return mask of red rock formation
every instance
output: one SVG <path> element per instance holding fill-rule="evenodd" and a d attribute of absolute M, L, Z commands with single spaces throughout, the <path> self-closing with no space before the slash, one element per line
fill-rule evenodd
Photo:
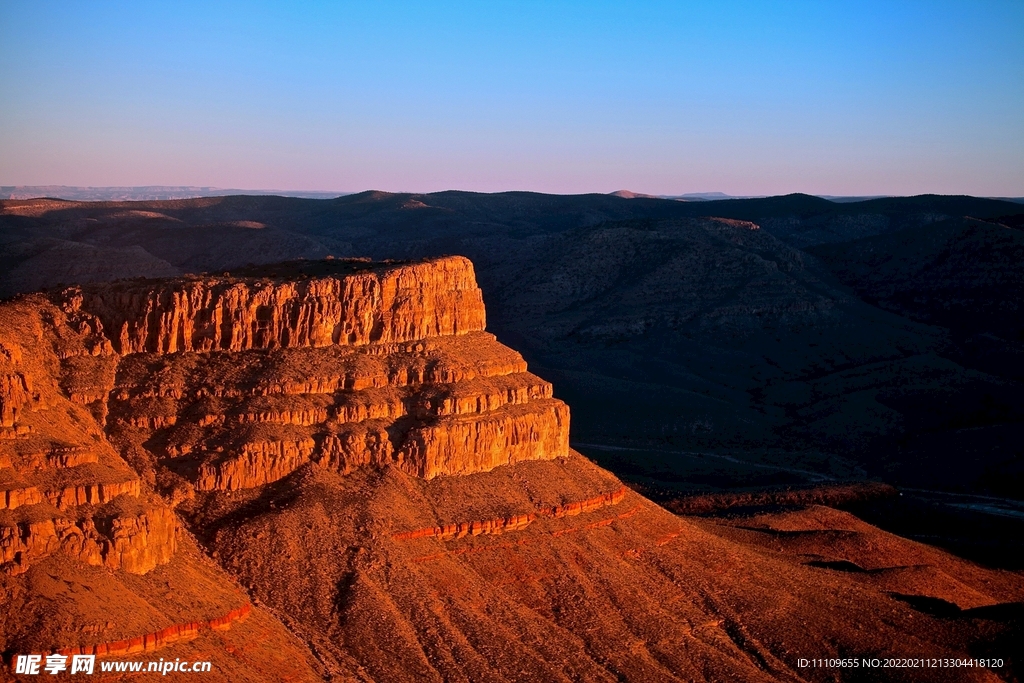
<path fill-rule="evenodd" d="M 207 629 L 222 630 L 230 628 L 232 624 L 246 619 L 252 610 L 251 605 L 246 604 L 222 616 L 205 621 L 195 621 L 171 626 L 145 635 L 115 641 L 54 650 L 56 653 L 68 656 L 77 654 L 94 655 L 98 657 L 123 655 L 154 651 L 171 644 L 196 637 L 200 632 Z"/>
<path fill-rule="evenodd" d="M 326 435 L 320 446 L 318 466 L 346 475 L 359 467 L 370 465 L 380 466 L 393 462 L 394 448 L 384 424 L 378 421 L 370 421 L 347 425 L 339 432 Z"/>
<path fill-rule="evenodd" d="M 560 518 L 595 511 L 605 507 L 617 505 L 626 495 L 627 490 L 624 486 L 611 492 L 561 505 L 542 507 L 533 512 L 492 519 L 453 523 L 432 527 L 423 528 L 394 534 L 392 538 L 396 540 L 412 540 L 420 538 L 437 538 L 443 540 L 480 535 L 494 535 L 524 529 L 537 518 L 542 517 Z"/>
<path fill-rule="evenodd" d="M 0 524 L 0 564 L 6 572 L 16 574 L 26 571 L 34 562 L 60 551 L 84 563 L 141 574 L 169 561 L 174 553 L 176 521 L 173 512 L 160 504 L 148 506 L 136 511 L 114 513 L 111 517 L 100 516 L 78 520 L 58 517 Z M 97 529 L 97 521 L 104 530 Z"/>
<path fill-rule="evenodd" d="M 642 507 L 638 505 L 623 513 L 610 517 L 578 526 L 572 526 L 551 532 L 553 536 L 560 536 L 565 534 L 592 530 L 608 526 L 618 521 L 627 519 L 639 513 Z"/>
<path fill-rule="evenodd" d="M 122 481 L 93 482 L 69 485 L 59 488 L 42 489 L 38 486 L 16 486 L 0 490 L 0 509 L 14 509 L 24 505 L 48 502 L 61 510 L 85 504 L 100 505 L 109 502 L 121 494 L 128 494 L 137 497 L 140 493 L 140 481 L 136 478 L 132 477 Z"/>
<path fill-rule="evenodd" d="M 29 487 L 11 488 L 0 491 L 0 509 L 14 509 L 26 505 L 30 505 L 44 502 L 46 498 L 40 490 L 35 486 L 27 486 Z"/>
<path fill-rule="evenodd" d="M 436 538 L 441 540 L 481 535 L 494 535 L 523 529 L 537 518 L 537 513 L 524 514 L 486 520 L 475 520 L 470 522 L 452 523 L 439 526 L 398 533 L 392 536 L 396 540 L 412 540 L 420 538 Z"/>
<path fill-rule="evenodd" d="M 241 422 L 287 424 L 306 426 L 327 422 L 328 416 L 327 407 L 319 407 L 284 409 L 279 410 L 271 409 L 256 410 L 252 409 L 238 415 L 237 420 Z M 360 419 L 370 419 L 370 414 Z M 354 421 L 351 419 L 342 419 L 339 421 Z"/>
<path fill-rule="evenodd" d="M 9 575 L 23 572 L 36 562 L 59 551 L 87 564 L 142 574 L 171 559 L 175 545 L 175 515 L 158 499 L 143 499 L 143 482 L 104 438 L 100 420 L 106 408 L 84 410 L 81 404 L 105 403 L 116 365 L 109 344 L 102 342 L 100 321 L 84 312 L 68 314 L 40 297 L 26 297 L 0 306 L 0 387 L 5 425 L 11 438 L 0 441 L 0 563 Z"/>
<path fill-rule="evenodd" d="M 496 377 L 526 372 L 526 363 L 518 353 L 496 342 L 493 335 L 482 331 L 454 336 L 430 338 L 407 344 L 375 344 L 359 347 L 334 346 L 318 348 L 281 349 L 270 355 L 259 351 L 246 351 L 228 354 L 193 354 L 177 357 L 134 355 L 122 358 L 118 368 L 119 382 L 113 389 L 112 400 L 132 402 L 134 410 L 163 411 L 161 399 L 191 400 L 204 396 L 225 398 L 246 396 L 325 395 L 376 388 L 459 383 L 483 377 Z M 147 407 L 142 406 L 146 398 L 154 401 Z"/>
<path fill-rule="evenodd" d="M 62 446 L 56 445 L 51 447 L 50 451 L 46 455 L 46 466 L 57 469 L 62 468 L 69 468 L 90 463 L 95 463 L 99 461 L 99 455 L 93 450 L 81 445 L 67 446 Z"/>
<path fill-rule="evenodd" d="M 382 420 L 393 421 L 408 414 L 407 399 L 401 392 L 370 389 L 349 395 L 342 394 L 338 395 L 336 403 L 330 408 L 330 419 L 339 424 L 362 422 L 369 420 Z"/>
<path fill-rule="evenodd" d="M 123 493 L 138 497 L 140 493 L 140 481 L 136 478 L 130 478 L 123 481 L 84 483 L 41 491 L 39 486 L 14 487 L 0 490 L 0 509 L 11 509 L 43 502 L 48 502 L 61 509 L 65 509 L 85 504 L 97 505 L 107 503 Z"/>
<path fill-rule="evenodd" d="M 411 561 L 419 563 L 438 561 L 446 557 L 506 550 L 513 547 L 526 545 L 529 541 L 521 539 L 514 543 L 490 545 L 481 547 L 466 547 L 414 557 Z M 617 515 L 588 523 L 569 526 L 548 532 L 551 537 L 560 537 L 565 535 L 608 527 L 616 522 L 628 519 L 638 514 L 643 509 L 639 505 Z M 522 529 L 529 525 L 529 521 L 506 528 L 494 525 L 501 520 L 493 520 L 489 526 L 486 522 L 476 522 L 475 533 L 457 533 L 438 536 L 441 540 L 447 540 L 455 538 L 462 538 L 468 535 L 500 534 L 504 531 L 512 531 Z M 533 515 L 534 520 L 539 515 Z"/>
<path fill-rule="evenodd" d="M 172 510 L 163 506 L 154 506 L 138 514 L 118 516 L 112 519 L 108 546 L 104 547 L 103 564 L 112 569 L 122 569 L 131 573 L 141 574 L 149 571 L 157 566 L 170 561 L 175 549 L 175 539 L 176 519 Z"/>
<path fill-rule="evenodd" d="M 624 485 L 614 491 L 577 501 L 543 508 L 537 511 L 539 515 L 557 518 L 576 515 L 610 506 L 616 505 L 624 499 L 628 490 Z"/>
<path fill-rule="evenodd" d="M 351 274 L 351 264 L 336 275 L 280 283 L 256 278 L 204 277 L 164 284 L 123 284 L 90 288 L 68 295 L 68 305 L 73 311 L 80 307 L 98 316 L 111 333 L 115 349 L 122 354 L 305 347 L 398 342 L 483 330 L 485 317 L 481 293 L 476 284 L 471 262 L 461 257 L 451 257 L 427 262 L 372 269 Z"/>
<path fill-rule="evenodd" d="M 454 257 L 409 264 L 323 263 L 316 275 L 195 277 L 161 282 L 137 281 L 67 289 L 57 297 L 57 307 L 40 297 L 6 313 L 20 320 L 20 333 L 0 338 L 0 422 L 9 440 L 36 433 L 40 446 L 0 447 L 0 510 L 47 504 L 70 514 L 82 506 L 103 506 L 119 496 L 141 497 L 145 486 L 100 436 L 108 423 L 117 427 L 122 450 L 159 443 L 155 456 L 172 459 L 197 491 L 232 491 L 275 482 L 308 465 L 348 475 L 360 467 L 394 465 L 423 478 L 468 474 L 527 460 L 560 458 L 568 453 L 568 408 L 553 398 L 550 384 L 528 373 L 523 358 L 483 332 L 485 314 L 470 262 Z M 119 517 L 106 534 L 96 533 L 91 512 L 70 525 L 60 517 L 7 527 L 5 561 L 21 570 L 58 549 L 87 563 L 140 572 L 169 560 L 174 538 L 171 517 L 152 506 L 144 517 Z M 47 338 L 55 356 L 29 357 L 21 351 Z M 69 421 L 47 406 L 86 406 Z"/>
<path fill-rule="evenodd" d="M 20 373 L 0 374 L 0 426 L 7 427 L 13 427 L 17 421 L 18 413 L 30 400 L 30 389 L 26 378 Z"/>
<path fill-rule="evenodd" d="M 214 464 L 201 466 L 195 485 L 197 489 L 206 491 L 217 490 L 235 490 L 254 487 L 280 479 L 309 461 L 315 446 L 313 439 L 304 438 L 292 441 L 256 441 L 245 443 L 238 455 L 218 462 Z"/>
<path fill-rule="evenodd" d="M 498 410 L 469 418 L 451 417 L 439 419 L 435 424 L 411 428 L 398 455 L 399 465 L 404 471 L 428 479 L 441 475 L 453 475 L 486 471 L 500 466 L 533 459 L 552 459 L 568 455 L 569 411 L 565 404 L 557 400 L 543 399 L 526 405 L 506 406 Z"/>
<path fill-rule="evenodd" d="M 506 375 L 472 379 L 455 383 L 426 398 L 423 408 L 426 413 L 439 416 L 452 415 L 478 414 L 496 410 L 506 405 L 518 405 L 537 400 L 552 398 L 552 385 L 530 373 L 525 372 Z"/>
<path fill-rule="evenodd" d="M 125 481 L 117 482 L 102 482 L 82 484 L 49 491 L 45 493 L 47 500 L 58 508 L 63 509 L 85 504 L 100 505 L 110 501 L 122 494 L 127 494 L 137 498 L 141 491 L 140 481 L 136 478 L 132 478 Z"/>
<path fill-rule="evenodd" d="M 234 362 L 224 363 L 224 354 L 138 354 L 126 358 L 111 404 L 112 422 L 142 430 L 139 439 L 159 443 L 166 457 L 200 460 L 191 482 L 200 490 L 237 490 L 276 481 L 308 462 L 344 474 L 366 465 L 399 464 L 425 477 L 469 473 L 527 459 L 559 457 L 567 452 L 567 411 L 563 403 L 552 400 L 551 384 L 527 372 L 522 358 L 487 334 L 478 332 L 454 337 L 435 337 L 409 344 L 372 344 L 355 348 L 292 349 L 273 352 L 244 351 L 233 354 Z M 249 442 L 303 442 L 305 447 L 261 447 L 258 454 Z M 242 437 L 246 430 L 276 427 L 275 436 Z M 468 455 L 460 461 L 456 451 L 464 446 Z"/>

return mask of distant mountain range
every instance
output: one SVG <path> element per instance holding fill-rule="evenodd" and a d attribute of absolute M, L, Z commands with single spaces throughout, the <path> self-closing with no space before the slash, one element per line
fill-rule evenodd
<path fill-rule="evenodd" d="M 78 201 L 142 201 L 188 199 L 206 197 L 247 195 L 262 196 L 270 195 L 288 197 L 320 199 L 330 199 L 357 193 L 336 191 L 274 190 L 256 190 L 199 186 L 163 186 L 89 187 L 54 185 L 35 186 L 0 186 L 0 199 L 13 199 L 54 198 Z M 762 199 L 768 195 L 731 195 L 720 192 L 700 192 L 675 195 L 654 195 L 624 190 L 608 193 L 623 198 L 668 199 L 691 202 L 715 201 L 735 199 Z M 895 195 L 867 195 L 861 196 L 815 195 L 836 203 L 846 203 L 888 198 Z M 992 197 L 992 199 L 1024 203 L 1024 197 Z"/>
<path fill-rule="evenodd" d="M 621 190 L 610 194 L 625 198 L 654 198 L 669 199 L 681 201 L 717 201 L 735 199 L 763 199 L 769 195 L 730 195 L 720 192 L 688 193 L 677 195 L 653 195 L 638 193 L 626 190 Z M 890 198 L 898 195 L 812 195 L 837 203 L 848 203 Z M 1024 197 L 992 197 L 990 198 L 1020 203 L 1024 203 Z"/>
<path fill-rule="evenodd" d="M 55 185 L 44 186 L 0 186 L 0 199 L 29 199 L 46 197 L 80 201 L 143 201 L 185 199 L 219 196 L 246 195 L 270 195 L 290 197 L 321 199 L 330 199 L 352 193 L 321 191 L 254 190 L 191 186 L 161 186 L 103 187 L 86 187 Z"/>

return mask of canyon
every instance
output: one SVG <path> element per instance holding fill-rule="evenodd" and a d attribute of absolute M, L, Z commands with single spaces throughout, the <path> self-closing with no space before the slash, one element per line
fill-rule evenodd
<path fill-rule="evenodd" d="M 531 372 L 524 357 L 487 331 L 484 298 L 473 263 L 459 255 L 405 260 L 307 259 L 221 269 L 207 274 L 70 284 L 0 302 L 0 602 L 0 646 L 7 664 L 18 653 L 93 653 L 100 657 L 147 654 L 212 661 L 211 680 L 240 681 L 834 680 L 834 671 L 800 668 L 800 657 L 999 657 L 1001 667 L 925 671 L 929 680 L 1009 680 L 1021 673 L 1012 643 L 1019 637 L 1024 585 L 1018 572 L 986 567 L 873 527 L 847 512 L 819 505 L 737 511 L 729 515 L 678 516 L 654 503 L 570 446 L 570 409 L 550 383 Z M 714 220 L 698 227 L 726 240 L 762 239 L 748 222 Z M 879 680 L 922 680 L 922 671 L 876 671 Z M 523 288 L 539 286 L 524 273 Z"/>

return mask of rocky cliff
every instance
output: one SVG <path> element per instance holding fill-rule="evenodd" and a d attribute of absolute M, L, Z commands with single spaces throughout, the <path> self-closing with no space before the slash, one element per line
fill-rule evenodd
<path fill-rule="evenodd" d="M 472 266 L 467 259 L 455 257 L 383 268 L 352 262 L 340 262 L 308 272 L 297 270 L 290 281 L 265 277 L 201 277 L 154 283 L 145 281 L 74 290 L 66 294 L 69 308 L 90 311 L 102 321 L 116 350 L 121 354 L 315 347 L 400 342 L 483 330 L 485 317 L 481 293 L 476 284 Z"/>
<path fill-rule="evenodd" d="M 56 513 L 51 516 L 28 515 L 22 518 L 9 517 L 0 528 L 0 563 L 9 573 L 21 573 L 40 560 L 59 551 L 83 563 L 138 574 L 143 574 L 169 561 L 174 552 L 176 520 L 173 511 L 156 501 L 133 501 L 130 492 L 110 506 L 101 506 L 93 516 L 77 519 Z"/>
<path fill-rule="evenodd" d="M 568 408 L 552 397 L 551 385 L 528 372 L 521 357 L 484 332 L 485 313 L 470 261 L 454 257 L 415 263 L 372 264 L 359 261 L 300 262 L 224 275 L 69 288 L 47 299 L 36 294 L 4 305 L 10 324 L 0 347 L 0 427 L 0 508 L 11 511 L 2 521 L 2 562 L 11 571 L 24 572 L 34 561 L 60 551 L 84 562 L 142 574 L 169 560 L 174 550 L 174 514 L 151 492 L 169 493 L 172 503 L 197 491 L 235 491 L 273 483 L 306 466 L 346 474 L 360 467 L 394 465 L 419 477 L 466 474 L 526 460 L 564 457 L 568 452 Z"/>
<path fill-rule="evenodd" d="M 552 398 L 551 385 L 528 372 L 521 357 L 484 332 L 485 312 L 470 262 L 454 256 L 425 262 L 373 264 L 361 261 L 298 262 L 222 275 L 122 282 L 26 296 L 0 304 L 0 593 L 19 607 L 0 621 L 0 641 L 5 652 L 88 652 L 104 656 L 173 648 L 180 652 L 204 647 L 204 628 L 251 631 L 253 620 L 237 621 L 253 609 L 258 629 L 249 642 L 277 641 L 279 648 L 248 655 L 243 666 L 225 667 L 221 680 L 261 679 L 269 670 L 299 681 L 323 676 L 307 650 L 290 641 L 274 617 L 240 602 L 233 580 L 200 556 L 174 508 L 201 496 L 252 490 L 307 472 L 347 476 L 363 470 L 393 467 L 424 477 L 467 474 L 526 459 L 554 458 L 568 454 L 568 408 Z M 100 607 L 121 617 L 95 625 Z M 66 597 L 46 577 L 76 588 Z M 98 603 L 78 597 L 83 588 L 104 598 Z"/>
<path fill-rule="evenodd" d="M 169 560 L 175 548 L 175 515 L 158 497 L 144 493 L 141 479 L 106 438 L 101 424 L 88 405 L 94 401 L 106 402 L 106 382 L 111 381 L 115 359 L 87 315 L 72 316 L 42 297 L 33 296 L 0 305 L 0 403 L 4 417 L 0 442 L 0 567 L 11 573 L 23 573 L 35 562 L 59 552 L 85 563 L 142 574 Z M 80 379 L 91 387 L 85 394 L 71 388 Z M 75 373 L 82 359 L 88 359 L 87 372 Z"/>

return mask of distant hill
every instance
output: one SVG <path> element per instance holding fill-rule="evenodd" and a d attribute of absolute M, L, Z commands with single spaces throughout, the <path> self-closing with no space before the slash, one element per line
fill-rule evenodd
<path fill-rule="evenodd" d="M 889 197 L 891 195 L 867 195 L 855 196 L 817 195 L 823 198 L 835 202 L 845 203 L 850 202 L 856 202 Z"/>
<path fill-rule="evenodd" d="M 612 196 L 629 199 L 642 198 L 655 199 L 660 197 L 653 195 L 637 193 L 627 190 L 619 190 L 609 194 Z"/>
<path fill-rule="evenodd" d="M 909 317 L 955 330 L 962 334 L 992 334 L 1009 340 L 1024 341 L 1024 282 L 1020 266 L 1024 259 L 1024 230 L 966 217 L 957 218 L 846 242 L 812 247 L 807 250 L 825 261 L 840 279 L 870 301 Z"/>

